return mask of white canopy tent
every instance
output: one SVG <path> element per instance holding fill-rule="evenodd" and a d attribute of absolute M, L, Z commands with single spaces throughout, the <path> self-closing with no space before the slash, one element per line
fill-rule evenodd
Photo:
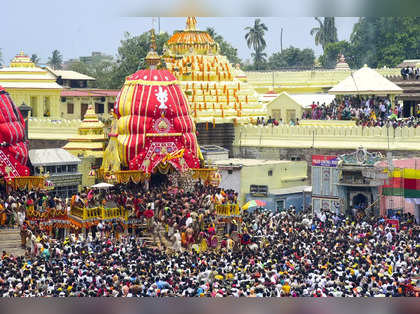
<path fill-rule="evenodd" d="M 338 95 L 376 95 L 380 96 L 391 95 L 398 95 L 403 93 L 403 90 L 398 86 L 384 77 L 376 71 L 366 66 L 353 73 L 328 91 L 329 94 Z"/>
<path fill-rule="evenodd" d="M 92 186 L 91 187 L 91 188 L 98 189 L 107 189 L 113 187 L 114 185 L 107 183 L 104 182 L 96 184 Z"/>

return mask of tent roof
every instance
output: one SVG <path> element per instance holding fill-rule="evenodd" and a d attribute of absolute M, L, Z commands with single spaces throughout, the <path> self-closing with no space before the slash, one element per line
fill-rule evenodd
<path fill-rule="evenodd" d="M 67 165 L 78 164 L 82 161 L 80 159 L 63 149 L 59 148 L 55 148 L 53 149 L 35 149 L 29 150 L 29 158 L 33 166 L 44 166 L 63 165 Z"/>
<path fill-rule="evenodd" d="M 370 94 L 368 95 L 402 94 L 403 90 L 395 84 L 384 77 L 376 71 L 366 66 L 353 73 L 349 76 L 330 89 L 328 93 L 336 95 L 363 95 Z"/>
<path fill-rule="evenodd" d="M 297 105 L 303 108 L 310 108 L 313 102 L 317 103 L 318 101 L 320 104 L 324 103 L 329 104 L 333 101 L 335 97 L 334 95 L 324 94 L 290 94 L 284 91 L 281 93 L 268 104 L 274 103 L 277 99 L 281 99 L 282 97 L 286 97 L 290 99 Z"/>

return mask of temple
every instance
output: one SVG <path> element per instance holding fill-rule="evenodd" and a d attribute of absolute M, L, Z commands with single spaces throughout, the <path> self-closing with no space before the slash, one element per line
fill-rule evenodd
<path fill-rule="evenodd" d="M 57 78 L 49 71 L 36 66 L 24 52 L 20 52 L 11 62 L 9 67 L 0 68 L 0 83 L 8 92 L 15 103 L 19 105 L 24 103 L 32 107 L 31 115 L 38 118 L 43 117 L 61 117 L 59 103 L 60 105 L 60 94 L 63 87 L 56 83 Z"/>
<path fill-rule="evenodd" d="M 198 30 L 195 17 L 188 17 L 185 30 L 175 32 L 168 41 L 165 48 L 164 57 L 167 67 L 179 81 L 180 86 L 185 92 L 192 113 L 192 117 L 197 125 L 199 140 L 201 144 L 215 144 L 230 149 L 233 138 L 233 124 L 246 124 L 256 119 L 267 114 L 262 104 L 258 103 L 258 93 L 242 78 L 243 72 L 233 67 L 227 58 L 219 53 L 219 46 L 207 32 Z"/>
<path fill-rule="evenodd" d="M 81 171 L 83 175 L 82 184 L 85 186 L 93 185 L 95 182 L 95 177 L 90 175 L 90 169 L 98 168 L 101 164 L 105 148 L 105 144 L 106 138 L 104 132 L 104 124 L 100 122 L 93 106 L 89 106 L 83 120 L 78 129 L 78 135 L 69 139 L 67 144 L 63 148 L 83 160 L 81 166 L 83 171 Z"/>
<path fill-rule="evenodd" d="M 188 16 L 185 31 L 176 31 L 167 43 L 164 58 L 168 68 L 177 78 L 186 94 L 192 111 L 192 116 L 196 123 L 248 123 L 254 118 L 267 115 L 265 111 L 258 101 L 258 95 L 248 83 L 235 77 L 238 72 L 230 63 L 226 57 L 219 54 L 219 46 L 207 32 L 198 30 L 196 24 L 196 19 Z"/>

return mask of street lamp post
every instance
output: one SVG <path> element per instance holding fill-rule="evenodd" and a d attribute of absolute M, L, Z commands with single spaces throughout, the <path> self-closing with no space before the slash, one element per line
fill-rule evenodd
<path fill-rule="evenodd" d="M 28 140 L 28 119 L 29 113 L 32 109 L 31 107 L 27 105 L 23 102 L 21 106 L 18 107 L 22 115 L 25 122 L 25 140 Z"/>

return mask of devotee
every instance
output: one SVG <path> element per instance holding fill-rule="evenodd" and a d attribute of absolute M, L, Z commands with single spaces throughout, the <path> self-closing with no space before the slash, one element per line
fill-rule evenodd
<path fill-rule="evenodd" d="M 419 228 L 410 214 L 400 215 L 400 228 L 394 229 L 387 225 L 385 218 L 366 215 L 355 220 L 325 211 L 313 217 L 308 211 L 296 211 L 293 207 L 286 211 L 276 213 L 262 209 L 244 213 L 241 220 L 235 221 L 238 226 L 237 230 L 221 238 L 212 203 L 207 203 L 208 196 L 213 197 L 218 195 L 218 201 L 223 204 L 235 201 L 235 193 L 231 190 L 216 189 L 198 184 L 188 191 L 178 188 L 176 192 L 168 186 L 153 187 L 148 192 L 118 186 L 107 194 L 97 191 L 93 192 L 117 203 L 137 195 L 146 204 L 155 203 L 155 214 L 151 219 L 159 228 L 152 228 L 161 247 L 145 245 L 142 238 L 118 232 L 110 232 L 106 238 L 71 234 L 64 241 L 55 238 L 35 225 L 27 225 L 29 254 L 23 257 L 17 257 L 5 252 L 0 261 L 0 295 L 7 297 L 48 296 L 58 297 L 75 296 L 97 297 L 102 296 L 127 297 L 203 296 L 212 297 L 240 296 L 257 297 L 322 297 L 335 296 L 346 297 L 379 296 L 392 297 L 412 295 L 419 270 Z M 166 237 L 166 225 L 172 225 L 171 237 Z M 35 201 L 47 195 L 35 193 L 32 197 Z M 26 196 L 22 194 L 13 194 L 17 201 Z M 79 197 L 83 200 L 88 194 L 81 193 Z M 183 245 L 181 233 L 186 235 Z M 206 222 L 202 226 L 199 219 Z"/>

